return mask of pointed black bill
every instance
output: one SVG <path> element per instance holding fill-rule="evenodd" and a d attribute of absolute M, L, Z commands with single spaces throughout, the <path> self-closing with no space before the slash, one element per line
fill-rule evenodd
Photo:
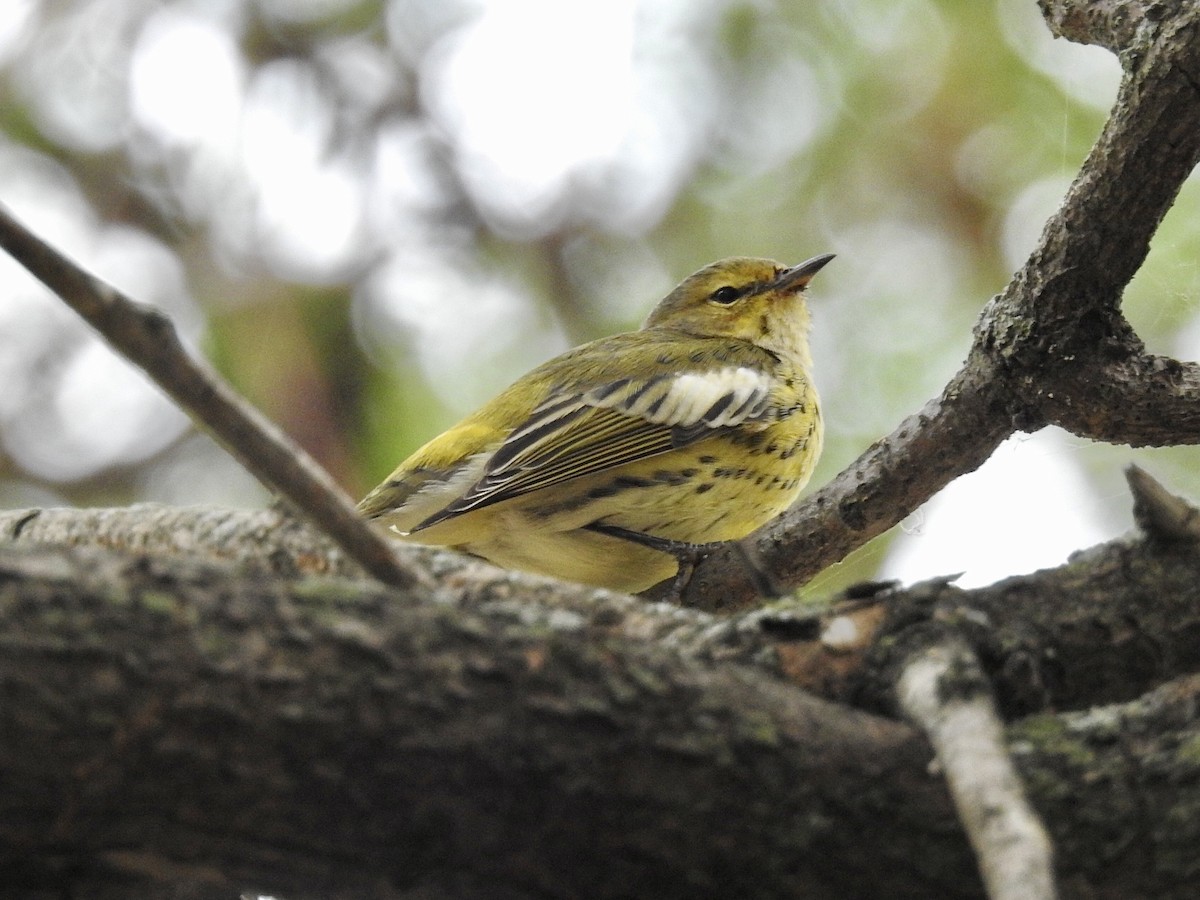
<path fill-rule="evenodd" d="M 796 291 L 803 290 L 815 274 L 834 258 L 835 254 L 830 253 L 816 256 L 784 271 L 778 277 L 773 285 L 774 289 Z"/>

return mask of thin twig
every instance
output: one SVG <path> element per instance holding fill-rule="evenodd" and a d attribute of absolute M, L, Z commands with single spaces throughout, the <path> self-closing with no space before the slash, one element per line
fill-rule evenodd
<path fill-rule="evenodd" d="M 976 855 L 990 900 L 1052 900 L 1056 895 L 1053 874 L 1053 851 L 1042 823 L 1028 803 L 1005 744 L 1004 729 L 994 707 L 988 686 L 973 651 L 960 641 L 953 640 L 921 650 L 908 662 L 898 681 L 897 692 L 902 711 L 928 736 L 944 773 L 957 810 Z"/>
<path fill-rule="evenodd" d="M 96 329 L 115 350 L 146 373 L 200 425 L 208 430 L 262 483 L 291 502 L 368 572 L 384 583 L 398 587 L 412 587 L 417 580 L 413 574 L 400 566 L 385 538 L 371 529 L 326 471 L 277 426 L 249 404 L 214 370 L 186 352 L 171 321 L 158 309 L 136 302 L 86 271 L 26 228 L 0 203 L 0 246 Z"/>

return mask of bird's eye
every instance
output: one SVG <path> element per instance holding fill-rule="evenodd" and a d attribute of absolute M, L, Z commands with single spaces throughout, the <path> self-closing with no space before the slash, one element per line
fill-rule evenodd
<path fill-rule="evenodd" d="M 728 305 L 733 303 L 740 297 L 741 293 L 736 287 L 726 285 L 719 288 L 713 292 L 710 298 L 713 302 L 724 305 Z"/>

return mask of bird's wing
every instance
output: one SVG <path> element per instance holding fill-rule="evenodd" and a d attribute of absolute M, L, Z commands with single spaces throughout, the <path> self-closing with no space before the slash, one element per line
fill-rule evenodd
<path fill-rule="evenodd" d="M 481 477 L 458 498 L 414 527 L 414 532 L 467 512 L 568 481 L 646 459 L 691 444 L 724 429 L 773 416 L 772 380 L 766 372 L 750 366 L 727 365 L 720 368 L 639 378 L 619 378 L 579 391 L 553 393 L 509 433 L 490 458 Z"/>

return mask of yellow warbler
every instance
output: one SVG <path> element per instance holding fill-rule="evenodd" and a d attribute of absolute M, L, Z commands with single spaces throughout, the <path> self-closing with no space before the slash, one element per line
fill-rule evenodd
<path fill-rule="evenodd" d="M 661 301 L 640 330 L 589 342 L 537 367 L 469 417 L 421 447 L 360 502 L 360 510 L 405 540 L 460 549 L 506 567 L 638 593 L 674 575 L 703 545 L 742 538 L 789 507 L 809 478 L 822 447 L 822 426 L 807 340 L 810 319 L 802 293 L 813 275 L 834 257 L 827 253 L 790 268 L 769 260 L 749 258 L 724 259 L 691 275 Z"/>

